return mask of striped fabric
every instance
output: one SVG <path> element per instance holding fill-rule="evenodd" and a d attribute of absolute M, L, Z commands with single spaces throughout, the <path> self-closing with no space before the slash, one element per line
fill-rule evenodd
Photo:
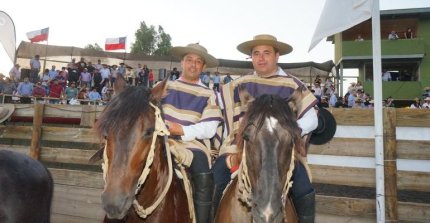
<path fill-rule="evenodd" d="M 217 97 L 214 91 L 204 86 L 194 84 L 186 83 L 180 80 L 168 81 L 167 96 L 161 101 L 165 120 L 178 123 L 185 126 L 208 121 L 218 121 L 223 122 L 223 120 L 220 108 L 217 103 Z M 194 148 L 201 149 L 208 154 L 211 146 L 208 139 L 204 141 L 196 140 L 189 142 L 182 142 L 186 148 Z M 214 138 L 217 143 L 212 146 L 218 149 L 220 145 L 220 135 L 216 135 Z"/>
<path fill-rule="evenodd" d="M 241 120 L 246 110 L 246 106 L 242 106 L 239 96 L 239 90 L 238 86 L 242 85 L 255 98 L 256 98 L 264 94 L 268 94 L 277 95 L 283 98 L 288 99 L 293 92 L 300 86 L 304 84 L 295 77 L 290 75 L 276 75 L 266 78 L 260 77 L 255 74 L 251 75 L 246 75 L 235 80 L 226 85 L 223 86 L 221 94 L 224 107 L 224 116 L 226 124 L 226 130 L 227 136 L 220 150 L 220 154 L 237 152 L 235 137 L 238 131 Z M 305 90 L 304 97 L 300 103 L 296 105 L 298 109 L 298 117 L 300 117 L 317 103 L 317 100 L 309 90 Z"/>

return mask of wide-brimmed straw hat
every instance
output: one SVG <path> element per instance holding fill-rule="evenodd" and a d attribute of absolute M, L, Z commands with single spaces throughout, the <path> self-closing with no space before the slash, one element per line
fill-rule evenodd
<path fill-rule="evenodd" d="M 206 48 L 197 43 L 188 44 L 188 45 L 184 47 L 180 46 L 176 47 L 173 47 L 171 50 L 172 55 L 181 59 L 187 54 L 192 53 L 196 54 L 202 57 L 205 61 L 206 68 L 207 67 L 214 67 L 218 66 L 218 60 L 213 56 L 209 54 Z"/>
<path fill-rule="evenodd" d="M 427 97 L 423 100 L 426 101 L 430 101 L 430 97 Z"/>
<path fill-rule="evenodd" d="M 0 104 L 0 123 L 3 123 L 5 121 L 13 114 L 15 107 L 13 104 Z"/>
<path fill-rule="evenodd" d="M 238 50 L 243 53 L 251 56 L 252 52 L 252 49 L 256 46 L 263 45 L 267 45 L 272 46 L 278 51 L 279 55 L 284 55 L 289 53 L 292 52 L 293 48 L 288 44 L 278 41 L 277 38 L 271 35 L 265 34 L 262 34 L 254 36 L 253 40 L 247 41 L 240 44 L 237 47 Z"/>

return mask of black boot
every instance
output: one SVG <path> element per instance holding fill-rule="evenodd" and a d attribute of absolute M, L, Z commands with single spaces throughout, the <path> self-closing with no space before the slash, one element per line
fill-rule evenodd
<path fill-rule="evenodd" d="M 193 186 L 193 192 L 194 204 L 196 219 L 196 223 L 207 223 L 211 221 L 209 216 L 211 211 L 212 205 L 212 199 L 214 186 L 213 183 L 213 175 L 211 171 L 206 173 L 202 173 L 196 174 L 192 176 Z"/>
<path fill-rule="evenodd" d="M 314 223 L 315 219 L 315 191 L 312 191 L 312 192 L 300 198 L 294 199 L 293 200 L 293 201 L 297 214 L 300 223 Z"/>

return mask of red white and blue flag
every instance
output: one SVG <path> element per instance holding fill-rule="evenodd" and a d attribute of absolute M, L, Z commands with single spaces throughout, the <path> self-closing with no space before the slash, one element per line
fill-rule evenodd
<path fill-rule="evenodd" d="M 49 28 L 44 28 L 46 29 L 37 30 L 29 32 L 26 33 L 26 34 L 28 38 L 32 43 L 35 42 L 47 41 L 48 39 L 49 32 Z"/>
<path fill-rule="evenodd" d="M 121 37 L 117 38 L 107 38 L 105 44 L 105 50 L 114 50 L 125 49 L 126 41 L 126 37 Z"/>

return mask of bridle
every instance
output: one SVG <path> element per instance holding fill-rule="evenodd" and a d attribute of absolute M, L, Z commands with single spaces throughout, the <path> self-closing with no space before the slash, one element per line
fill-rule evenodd
<path fill-rule="evenodd" d="M 242 151 L 242 158 L 241 163 L 238 170 L 238 191 L 239 191 L 238 195 L 240 200 L 245 203 L 248 207 L 252 208 L 252 188 L 249 177 L 248 171 L 248 167 L 246 161 L 246 140 L 244 140 Z M 287 177 L 283 187 L 282 194 L 282 198 L 281 196 L 283 206 L 285 207 L 287 196 L 288 198 L 288 193 L 293 184 L 292 177 L 292 173 L 294 169 L 295 149 L 295 144 L 293 144 L 291 155 L 291 159 L 288 172 L 287 173 Z"/>
<path fill-rule="evenodd" d="M 168 180 L 163 189 L 161 194 L 153 204 L 146 208 L 140 205 L 136 198 L 134 199 L 133 204 L 136 212 L 141 218 L 145 218 L 151 214 L 158 207 L 165 197 L 170 187 L 172 180 L 173 175 L 172 160 L 171 154 L 169 146 L 167 142 L 167 138 L 170 134 L 161 116 L 161 112 L 159 108 L 150 102 L 149 105 L 154 108 L 155 118 L 155 128 L 152 136 L 152 140 L 150 149 L 146 159 L 145 165 L 140 176 L 138 180 L 137 187 L 135 193 L 136 196 L 145 182 L 149 174 L 151 166 L 153 162 L 155 150 L 155 146 L 156 140 L 159 135 L 164 137 L 165 148 L 168 165 Z M 103 156 L 104 160 L 102 164 L 104 182 L 106 183 L 107 172 L 109 163 L 108 162 L 106 143 L 105 146 Z"/>

